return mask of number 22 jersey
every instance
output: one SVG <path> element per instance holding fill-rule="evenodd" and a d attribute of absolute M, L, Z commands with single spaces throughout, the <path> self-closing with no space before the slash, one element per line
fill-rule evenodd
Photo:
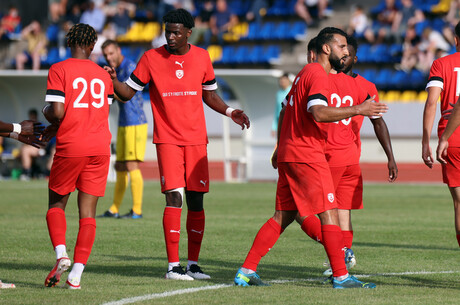
<path fill-rule="evenodd" d="M 89 60 L 71 58 L 52 65 L 48 73 L 47 88 L 45 101 L 63 103 L 65 108 L 65 113 L 61 121 L 56 137 L 56 156 L 71 157 L 110 155 L 110 149 L 111 135 L 108 122 L 109 108 L 113 98 L 113 86 L 109 74 L 95 63 Z"/>

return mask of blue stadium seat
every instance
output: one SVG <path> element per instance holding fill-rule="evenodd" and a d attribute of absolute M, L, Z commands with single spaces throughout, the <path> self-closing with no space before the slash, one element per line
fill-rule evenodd
<path fill-rule="evenodd" d="M 249 47 L 247 46 L 237 46 L 235 52 L 233 56 L 233 61 L 238 64 L 241 64 L 249 62 L 248 57 L 249 51 Z"/>
<path fill-rule="evenodd" d="M 234 63 L 234 60 L 233 56 L 235 52 L 235 47 L 231 46 L 224 46 L 223 48 L 223 52 L 221 61 L 218 63 L 228 64 L 230 64 Z"/>
<path fill-rule="evenodd" d="M 392 84 L 393 76 L 393 70 L 389 68 L 383 68 L 378 72 L 374 81 L 374 82 L 376 86 L 379 90 L 384 90 L 390 88 L 391 88 Z"/>
<path fill-rule="evenodd" d="M 367 63 L 371 61 L 370 59 L 371 57 L 371 50 L 370 52 L 371 45 L 366 43 L 362 43 L 364 44 L 360 44 L 358 48 L 357 54 L 356 54 L 358 58 L 358 62 L 365 63 Z"/>
<path fill-rule="evenodd" d="M 272 63 L 280 58 L 280 47 L 277 45 L 270 45 L 266 47 L 265 46 L 264 51 L 262 57 L 264 62 L 267 63 Z"/>
<path fill-rule="evenodd" d="M 47 29 L 46 31 L 46 35 L 49 42 L 54 43 L 58 41 L 59 25 L 60 24 L 50 24 Z"/>
<path fill-rule="evenodd" d="M 285 40 L 285 39 L 289 39 L 290 23 L 287 21 L 282 21 L 275 25 L 275 29 L 273 35 L 274 39 Z"/>
<path fill-rule="evenodd" d="M 366 69 L 359 73 L 359 74 L 366 79 L 371 82 L 376 83 L 377 73 L 376 69 Z"/>
<path fill-rule="evenodd" d="M 245 40 L 253 40 L 257 39 L 257 37 L 260 31 L 262 24 L 260 23 L 254 22 L 250 22 L 249 25 L 248 33 L 246 37 L 243 37 L 240 39 Z"/>
<path fill-rule="evenodd" d="M 290 32 L 291 38 L 300 40 L 304 39 L 306 34 L 307 28 L 306 23 L 303 21 L 297 21 L 291 24 Z"/>
<path fill-rule="evenodd" d="M 274 22 L 265 22 L 260 29 L 260 30 L 257 36 L 258 39 L 263 40 L 275 39 L 274 34 L 275 30 L 275 26 Z"/>
<path fill-rule="evenodd" d="M 263 60 L 263 47 L 260 45 L 256 45 L 251 48 L 247 57 L 248 57 L 248 61 L 253 64 L 261 63 Z"/>

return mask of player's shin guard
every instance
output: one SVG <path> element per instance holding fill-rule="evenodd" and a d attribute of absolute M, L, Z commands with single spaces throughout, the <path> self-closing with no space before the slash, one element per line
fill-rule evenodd
<path fill-rule="evenodd" d="M 139 215 L 142 215 L 142 211 L 143 191 L 144 183 L 142 175 L 142 174 L 139 168 L 135 170 L 129 172 L 129 173 L 131 181 L 131 189 L 133 201 L 133 206 L 132 208 L 133 212 Z"/>
<path fill-rule="evenodd" d="M 121 205 L 127 186 L 128 182 L 128 175 L 127 171 L 117 171 L 116 174 L 116 181 L 114 191 L 114 197 L 112 206 L 109 208 L 110 212 L 114 213 L 119 213 L 119 209 Z"/>
<path fill-rule="evenodd" d="M 312 215 L 305 218 L 301 225 L 302 230 L 311 238 L 316 241 L 320 243 L 323 243 L 323 241 L 321 229 L 321 222 L 319 218 L 314 215 Z"/>
<path fill-rule="evenodd" d="M 188 261 L 198 261 L 200 250 L 204 232 L 205 224 L 205 215 L 204 210 L 197 212 L 188 210 L 186 226 L 188 237 Z"/>
<path fill-rule="evenodd" d="M 76 243 L 74 254 L 74 263 L 80 263 L 86 265 L 92 249 L 94 243 L 96 232 L 96 220 L 93 218 L 87 217 L 89 218 L 83 218 L 79 220 L 79 230 Z"/>
<path fill-rule="evenodd" d="M 280 225 L 271 217 L 261 228 L 255 238 L 252 246 L 250 250 L 242 267 L 255 271 L 257 270 L 257 267 L 262 257 L 265 256 L 274 245 L 283 231 Z"/>
<path fill-rule="evenodd" d="M 322 225 L 323 245 L 325 249 L 333 272 L 333 276 L 336 277 L 346 275 L 348 272 L 344 261 L 343 240 L 343 235 L 341 230 L 339 226 L 335 225 Z"/>
<path fill-rule="evenodd" d="M 168 260 L 168 262 L 179 262 L 179 242 L 180 238 L 181 218 L 181 208 L 171 207 L 166 206 L 164 211 L 163 220 L 164 235 Z"/>
<path fill-rule="evenodd" d="M 349 249 L 353 248 L 352 247 L 353 239 L 353 231 L 342 231 L 343 235 L 344 242 L 344 246 Z"/>
<path fill-rule="evenodd" d="M 52 208 L 47 211 L 46 218 L 49 233 L 52 244 L 54 249 L 59 245 L 66 245 L 66 219 L 64 210 L 57 208 Z"/>

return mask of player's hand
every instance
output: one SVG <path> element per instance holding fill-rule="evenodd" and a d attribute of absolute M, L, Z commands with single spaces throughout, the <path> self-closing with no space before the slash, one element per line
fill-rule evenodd
<path fill-rule="evenodd" d="M 398 169 L 396 163 L 393 161 L 389 161 L 388 164 L 389 176 L 388 181 L 391 183 L 395 181 L 397 179 L 398 175 Z"/>
<path fill-rule="evenodd" d="M 445 164 L 447 163 L 445 159 L 446 159 L 447 155 L 448 141 L 441 138 L 439 141 L 438 146 L 436 152 L 437 159 L 441 164 Z"/>
<path fill-rule="evenodd" d="M 275 169 L 277 169 L 278 165 L 277 167 L 277 161 L 278 147 L 276 147 L 272 155 L 271 160 L 272 167 Z"/>
<path fill-rule="evenodd" d="M 42 133 L 40 140 L 46 142 L 50 141 L 53 137 L 55 137 L 59 128 L 59 125 L 55 124 L 50 124 L 52 125 L 47 126 Z"/>
<path fill-rule="evenodd" d="M 433 155 L 432 154 L 431 147 L 428 145 L 422 144 L 422 158 L 426 166 L 427 166 L 430 168 L 432 168 L 434 161 Z"/>
<path fill-rule="evenodd" d="M 442 118 L 446 120 L 448 120 L 453 111 L 453 108 L 456 105 L 452 103 L 449 103 L 449 104 L 452 108 L 450 109 L 445 110 L 441 112 Z"/>
<path fill-rule="evenodd" d="M 237 109 L 236 109 L 231 113 L 231 117 L 234 122 L 242 127 L 242 131 L 245 127 L 248 128 L 250 127 L 250 123 L 249 119 L 243 110 Z"/>
<path fill-rule="evenodd" d="M 115 70 L 115 68 L 107 66 L 104 66 L 104 68 L 109 74 L 112 80 L 116 79 L 117 78 L 117 74 Z"/>
<path fill-rule="evenodd" d="M 373 96 L 362 103 L 355 107 L 359 107 L 359 114 L 364 116 L 375 117 L 380 117 L 389 110 L 387 104 L 381 102 L 377 103 L 374 100 L 375 96 Z"/>
<path fill-rule="evenodd" d="M 21 134 L 24 135 L 40 135 L 44 128 L 44 125 L 39 122 L 34 121 L 30 120 L 25 120 L 20 123 L 21 127 Z"/>
<path fill-rule="evenodd" d="M 22 133 L 18 135 L 18 139 L 17 140 L 25 144 L 27 144 L 40 149 L 45 147 L 47 143 L 40 140 L 40 136 L 34 135 L 23 135 Z"/>

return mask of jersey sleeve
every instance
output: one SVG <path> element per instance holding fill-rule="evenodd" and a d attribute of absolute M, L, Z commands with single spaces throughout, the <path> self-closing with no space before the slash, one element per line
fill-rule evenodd
<path fill-rule="evenodd" d="M 126 82 L 127 85 L 133 89 L 137 91 L 142 91 L 144 88 L 149 82 L 151 78 L 150 74 L 148 58 L 147 57 L 145 52 L 144 54 L 139 61 L 135 69 L 131 74 L 129 78 Z"/>
<path fill-rule="evenodd" d="M 307 111 L 310 111 L 311 106 L 319 105 L 328 106 L 328 101 L 327 97 L 330 93 L 329 87 L 330 85 L 328 76 L 324 70 L 316 73 L 312 70 L 311 76 L 308 78 L 311 83 L 311 85 L 308 96 L 307 101 Z M 322 70 L 322 67 L 319 68 Z"/>
<path fill-rule="evenodd" d="M 65 86 L 61 72 L 54 64 L 49 70 L 47 81 L 47 89 L 45 99 L 46 102 L 54 102 L 65 103 Z"/>
<path fill-rule="evenodd" d="M 428 82 L 426 87 L 426 91 L 429 87 L 438 87 L 442 89 L 444 89 L 444 81 L 442 77 L 442 68 L 439 60 L 435 60 L 432 65 L 429 76 Z"/>
<path fill-rule="evenodd" d="M 206 69 L 205 74 L 203 79 L 202 88 L 204 90 L 215 90 L 218 88 L 215 76 L 214 71 L 211 60 L 210 59 L 209 54 L 206 50 L 206 56 L 203 56 L 203 60 L 207 61 L 206 62 Z"/>

